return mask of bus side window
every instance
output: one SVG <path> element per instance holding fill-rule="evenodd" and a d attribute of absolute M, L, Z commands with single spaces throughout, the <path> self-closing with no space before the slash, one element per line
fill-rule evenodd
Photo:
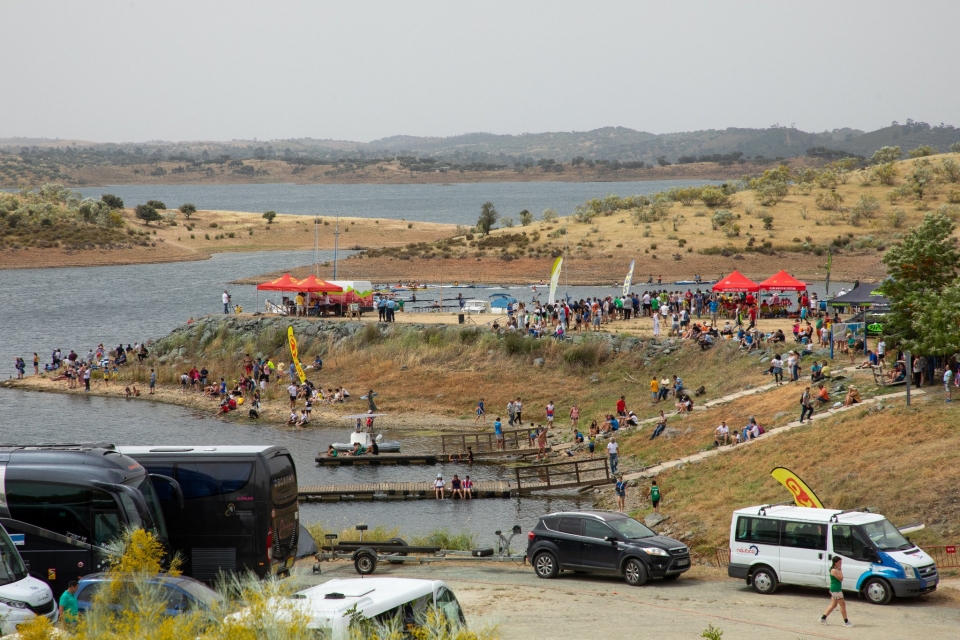
<path fill-rule="evenodd" d="M 862 533 L 855 527 L 848 525 L 833 525 L 832 532 L 833 551 L 837 554 L 855 560 L 868 562 L 872 561 L 873 556 L 872 547 L 865 539 Z"/>
<path fill-rule="evenodd" d="M 64 535 L 69 535 L 87 540 L 90 536 L 90 491 L 73 486 L 50 483 L 17 482 L 13 481 L 6 484 L 6 496 L 12 518 L 28 522 L 45 529 Z"/>
<path fill-rule="evenodd" d="M 736 541 L 741 542 L 751 542 L 759 544 L 772 545 L 776 546 L 780 544 L 780 537 L 778 521 L 768 519 L 740 516 L 738 520 L 736 534 Z"/>

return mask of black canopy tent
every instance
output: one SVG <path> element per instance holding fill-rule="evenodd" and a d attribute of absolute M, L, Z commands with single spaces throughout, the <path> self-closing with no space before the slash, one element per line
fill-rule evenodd
<path fill-rule="evenodd" d="M 889 310 L 889 300 L 878 290 L 879 284 L 861 284 L 861 285 L 842 295 L 827 301 L 830 306 L 843 308 L 852 306 L 857 307 L 868 307 L 872 310 L 876 311 Z"/>

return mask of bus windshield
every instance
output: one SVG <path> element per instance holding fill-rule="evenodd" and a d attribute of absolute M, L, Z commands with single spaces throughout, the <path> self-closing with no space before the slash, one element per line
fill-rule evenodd
<path fill-rule="evenodd" d="M 153 524 L 153 529 L 155 534 L 165 541 L 168 537 L 165 521 L 158 497 L 155 492 L 150 476 L 145 474 L 143 478 L 134 481 L 131 485 L 135 488 L 140 491 L 143 496 L 149 512 L 149 519 Z M 140 518 L 146 521 L 148 518 Z"/>
<path fill-rule="evenodd" d="M 7 533 L 0 527 L 0 585 L 7 585 L 24 579 L 27 575 L 26 569 L 18 552 Z"/>
<path fill-rule="evenodd" d="M 885 518 L 878 521 L 862 525 L 860 528 L 878 548 L 883 551 L 895 551 L 912 549 L 915 546 L 910 542 L 890 523 Z"/>

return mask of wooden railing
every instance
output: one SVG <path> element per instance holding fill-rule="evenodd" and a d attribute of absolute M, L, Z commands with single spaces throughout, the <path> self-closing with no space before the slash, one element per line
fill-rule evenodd
<path fill-rule="evenodd" d="M 472 447 L 473 452 L 488 452 L 497 450 L 497 442 L 495 434 L 491 432 L 455 434 L 441 436 L 442 453 L 466 453 L 468 447 Z M 504 441 L 504 450 L 520 449 L 533 447 L 529 438 L 529 430 L 522 429 L 503 431 Z"/>
<path fill-rule="evenodd" d="M 515 476 L 518 492 L 523 493 L 533 491 L 608 484 L 612 481 L 606 457 L 592 459 L 519 467 L 515 469 Z"/>

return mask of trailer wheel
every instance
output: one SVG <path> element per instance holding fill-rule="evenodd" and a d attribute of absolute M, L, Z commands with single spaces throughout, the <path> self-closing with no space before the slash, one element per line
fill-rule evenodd
<path fill-rule="evenodd" d="M 399 538 L 392 538 L 387 541 L 387 544 L 392 545 L 401 546 L 405 547 L 407 544 L 403 539 Z M 401 556 L 407 556 L 407 553 L 402 551 L 398 551 L 390 554 L 390 555 Z M 387 560 L 392 564 L 398 565 L 403 563 L 403 561 L 395 560 Z"/>
<path fill-rule="evenodd" d="M 369 575 L 375 572 L 377 564 L 377 558 L 374 552 L 370 549 L 365 548 L 357 551 L 354 555 L 354 563 L 355 569 L 359 575 Z"/>

